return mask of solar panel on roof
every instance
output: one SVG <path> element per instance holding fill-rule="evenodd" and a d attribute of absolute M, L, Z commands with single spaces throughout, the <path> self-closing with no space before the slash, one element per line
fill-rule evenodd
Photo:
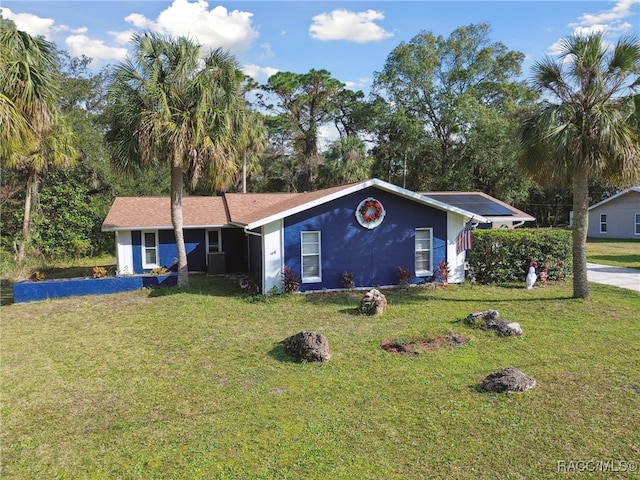
<path fill-rule="evenodd" d="M 494 200 L 478 194 L 468 193 L 458 193 L 454 194 L 428 194 L 429 197 L 482 216 L 499 215 L 513 215 L 513 211 Z"/>

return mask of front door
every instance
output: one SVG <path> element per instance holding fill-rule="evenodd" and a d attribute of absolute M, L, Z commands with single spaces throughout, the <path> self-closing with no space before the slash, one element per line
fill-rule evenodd
<path fill-rule="evenodd" d="M 133 262 L 133 249 L 131 231 L 116 231 L 116 256 L 118 275 L 130 275 L 135 274 Z"/>
<path fill-rule="evenodd" d="M 283 266 L 282 245 L 282 220 L 278 220 L 268 224 L 263 227 L 263 259 L 264 265 L 263 272 L 263 294 L 270 292 L 275 286 L 279 292 L 282 288 L 282 270 Z"/>

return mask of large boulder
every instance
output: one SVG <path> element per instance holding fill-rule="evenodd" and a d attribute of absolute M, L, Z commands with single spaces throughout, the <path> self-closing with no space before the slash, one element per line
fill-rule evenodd
<path fill-rule="evenodd" d="M 523 336 L 523 331 L 520 325 L 515 322 L 508 322 L 500 317 L 498 310 L 486 310 L 486 311 L 469 314 L 466 319 L 466 323 L 472 326 L 481 328 L 487 330 L 495 330 L 499 335 L 506 336 Z"/>
<path fill-rule="evenodd" d="M 536 383 L 535 379 L 526 375 L 521 371 L 513 367 L 510 367 L 491 374 L 484 379 L 482 385 L 483 389 L 490 392 L 504 393 L 505 392 L 523 392 L 534 387 Z"/>
<path fill-rule="evenodd" d="M 283 341 L 285 348 L 292 356 L 301 361 L 316 362 L 324 362 L 330 359 L 328 339 L 322 335 L 312 331 L 301 331 L 287 338 Z"/>
<path fill-rule="evenodd" d="M 361 299 L 359 311 L 364 314 L 374 316 L 381 315 L 384 311 L 386 309 L 387 303 L 386 297 L 379 290 L 375 289 L 371 289 L 365 293 L 362 299 Z"/>

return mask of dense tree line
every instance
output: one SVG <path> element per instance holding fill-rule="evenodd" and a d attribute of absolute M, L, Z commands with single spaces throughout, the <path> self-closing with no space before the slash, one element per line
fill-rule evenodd
<path fill-rule="evenodd" d="M 172 195 L 174 230 L 181 230 L 180 195 L 216 194 L 222 191 L 297 191 L 312 190 L 374 177 L 414 190 L 464 190 L 485 192 L 530 212 L 541 226 L 567 225 L 569 209 L 575 210 L 568 169 L 581 167 L 580 160 L 571 161 L 570 135 L 559 135 L 554 145 L 565 143 L 565 149 L 552 149 L 547 140 L 568 110 L 550 108 L 549 93 L 565 107 L 582 91 L 584 103 L 617 98 L 614 108 L 628 132 L 622 145 L 628 161 L 604 162 L 604 144 L 593 144 L 593 162 L 599 166 L 582 178 L 594 203 L 637 178 L 638 104 L 638 76 L 638 39 L 626 39 L 605 59 L 596 52 L 604 48 L 578 36 L 558 64 L 547 58 L 536 65 L 533 82 L 522 81 L 523 54 L 491 40 L 489 24 L 461 26 L 446 37 L 424 31 L 393 49 L 375 76 L 371 94 L 351 90 L 322 68 L 304 73 L 278 72 L 262 86 L 241 74 L 234 58 L 222 51 L 205 52 L 188 39 L 162 37 L 147 33 L 133 37 L 129 61 L 97 72 L 89 68 L 90 58 L 73 58 L 45 40 L 28 36 L 0 17 L 0 102 L 2 178 L 1 203 L 2 250 L 22 257 L 28 249 L 50 255 L 81 255 L 112 251 L 112 244 L 98 230 L 113 198 L 118 195 Z M 564 178 L 553 165 L 553 158 L 566 159 Z M 571 72 L 561 63 L 571 56 L 581 63 Z M 333 131 L 330 143 L 320 144 L 322 132 Z M 599 139 L 598 119 L 590 127 Z M 574 113 L 584 119 L 594 112 Z M 624 167 L 625 176 L 611 174 Z"/>

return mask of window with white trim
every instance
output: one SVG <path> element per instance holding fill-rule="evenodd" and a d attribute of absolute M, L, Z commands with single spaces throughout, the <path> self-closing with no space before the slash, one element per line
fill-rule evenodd
<path fill-rule="evenodd" d="M 221 234 L 221 229 L 211 229 L 207 231 L 207 253 L 216 253 L 222 251 Z"/>
<path fill-rule="evenodd" d="M 158 267 L 158 231 L 142 231 L 142 265 L 144 269 L 153 268 Z"/>
<path fill-rule="evenodd" d="M 432 234 L 432 228 L 416 228 L 415 233 L 415 272 L 416 276 L 430 276 L 433 274 L 432 259 L 432 251 L 433 253 L 432 245 L 433 241 Z"/>
<path fill-rule="evenodd" d="M 638 214 L 635 214 L 635 227 L 634 231 L 636 235 L 640 235 L 640 213 L 636 213 Z"/>
<path fill-rule="evenodd" d="M 313 283 L 322 281 L 321 268 L 321 238 L 320 231 L 303 231 L 301 234 L 301 253 L 302 275 L 301 281 L 304 283 Z"/>
<path fill-rule="evenodd" d="M 607 233 L 607 215 L 605 214 L 600 214 L 600 233 Z"/>

